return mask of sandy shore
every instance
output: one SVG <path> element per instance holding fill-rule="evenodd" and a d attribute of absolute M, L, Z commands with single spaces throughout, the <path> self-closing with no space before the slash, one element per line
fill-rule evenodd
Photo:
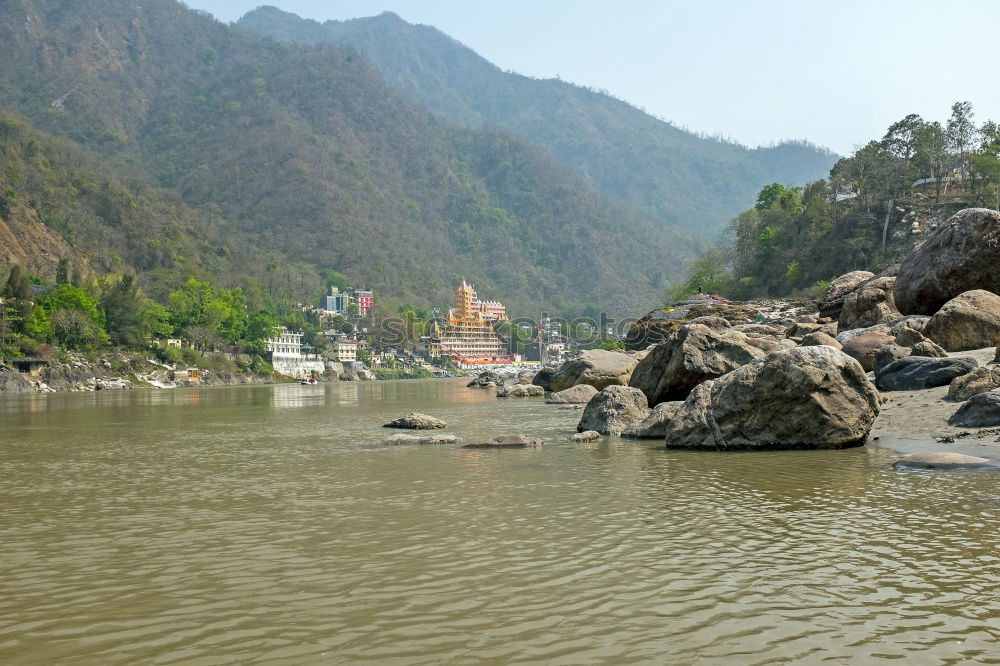
<path fill-rule="evenodd" d="M 947 401 L 948 387 L 944 386 L 926 390 L 882 392 L 891 399 L 882 406 L 881 412 L 874 425 L 869 438 L 870 443 L 907 453 L 923 451 L 951 451 L 1000 459 L 1000 428 L 959 428 L 948 425 L 948 419 L 959 407 L 961 403 Z M 975 358 L 982 366 L 994 360 L 996 349 L 991 347 L 985 349 L 955 353 L 950 356 Z"/>

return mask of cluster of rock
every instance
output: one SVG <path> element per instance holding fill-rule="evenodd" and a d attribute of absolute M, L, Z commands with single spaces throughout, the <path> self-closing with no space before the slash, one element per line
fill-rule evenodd
<path fill-rule="evenodd" d="M 531 384 L 537 373 L 517 366 L 502 366 L 484 371 L 468 383 L 469 388 L 492 388 L 522 384 Z"/>
<path fill-rule="evenodd" d="M 879 391 L 905 391 L 948 386 L 950 400 L 965 401 L 951 422 L 964 427 L 1000 425 L 1000 367 L 981 367 L 975 359 L 950 354 L 1000 344 L 1000 213 L 971 208 L 954 215 L 898 266 L 879 275 L 857 270 L 833 280 L 811 311 L 794 303 L 767 311 L 758 304 L 735 304 L 701 297 L 645 316 L 634 328 L 631 343 L 655 341 L 636 353 L 590 352 L 533 378 L 533 383 L 551 392 L 548 403 L 586 404 L 577 429 L 582 439 L 608 435 L 664 439 L 669 447 L 725 449 L 838 448 L 864 443 L 885 399 Z"/>

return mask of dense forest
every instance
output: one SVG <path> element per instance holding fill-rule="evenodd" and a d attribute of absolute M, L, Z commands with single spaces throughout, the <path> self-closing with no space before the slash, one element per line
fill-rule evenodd
<path fill-rule="evenodd" d="M 797 290 L 821 290 L 829 279 L 852 270 L 881 271 L 900 261 L 920 239 L 957 210 L 970 206 L 1000 208 L 1000 127 L 990 119 L 977 125 L 974 110 L 969 102 L 957 102 L 946 122 L 928 121 L 913 113 L 891 125 L 881 139 L 871 141 L 852 155 L 837 162 L 826 178 L 798 188 L 774 183 L 760 189 L 755 205 L 732 220 L 718 245 L 707 250 L 692 265 L 685 285 L 669 293 L 668 300 L 700 285 L 733 298 L 785 294 Z"/>
<path fill-rule="evenodd" d="M 0 5 L 0 104 L 8 130 L 0 138 L 0 187 L 4 191 L 0 261 L 25 263 L 46 281 L 53 277 L 58 260 L 68 254 L 85 273 L 134 273 L 145 292 L 162 299 L 191 276 L 216 279 L 223 288 L 241 288 L 255 305 L 313 300 L 323 289 L 322 271 L 332 269 L 349 276 L 355 285 L 373 288 L 380 298 L 422 306 L 447 304 L 460 277 L 474 281 L 482 293 L 504 300 L 515 313 L 533 314 L 541 309 L 570 316 L 602 310 L 618 315 L 647 307 L 671 281 L 680 278 L 695 245 L 678 232 L 597 192 L 585 179 L 518 136 L 487 125 L 471 129 L 450 124 L 396 90 L 354 50 L 330 45 L 283 44 L 225 25 L 174 0 L 65 2 L 54 0 L 11 0 Z"/>
<path fill-rule="evenodd" d="M 791 142 L 755 149 L 694 135 L 601 92 L 557 80 L 540 80 L 504 71 L 431 26 L 411 25 L 389 11 L 374 17 L 345 21 L 314 22 L 273 7 L 260 7 L 236 22 L 242 28 L 289 42 L 351 46 L 373 63 L 392 85 L 446 120 L 474 129 L 486 124 L 508 130 L 540 147 L 579 174 L 602 193 L 692 237 L 711 234 L 750 202 L 761 185 L 776 181 L 798 185 L 823 176 L 837 158 L 834 154 L 803 142 Z"/>

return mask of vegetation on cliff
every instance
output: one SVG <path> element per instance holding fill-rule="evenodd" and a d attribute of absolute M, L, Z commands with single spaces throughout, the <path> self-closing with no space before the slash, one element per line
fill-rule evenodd
<path fill-rule="evenodd" d="M 951 116 L 944 124 L 911 114 L 890 126 L 883 138 L 870 142 L 832 167 L 828 178 L 797 188 L 774 183 L 761 189 L 755 205 L 732 220 L 720 244 L 704 252 L 692 265 L 684 286 L 669 298 L 701 286 L 706 290 L 736 298 L 785 294 L 798 290 L 821 288 L 827 280 L 852 270 L 881 271 L 901 260 L 924 234 L 958 210 L 970 206 L 1000 207 L 1000 128 L 990 119 L 977 126 L 969 102 L 953 104 Z"/>

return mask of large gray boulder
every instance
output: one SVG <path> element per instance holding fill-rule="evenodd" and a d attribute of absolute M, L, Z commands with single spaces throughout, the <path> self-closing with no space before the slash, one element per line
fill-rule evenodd
<path fill-rule="evenodd" d="M 551 391 L 552 383 L 558 371 L 556 368 L 542 368 L 533 378 L 531 382 L 534 385 L 542 387 L 544 391 Z"/>
<path fill-rule="evenodd" d="M 957 402 L 963 402 L 978 394 L 985 393 L 1000 388 L 1000 366 L 989 365 L 985 367 L 979 367 L 966 374 L 953 379 L 949 387 L 948 399 Z"/>
<path fill-rule="evenodd" d="M 456 436 L 451 434 L 413 435 L 396 433 L 378 443 L 383 446 L 419 445 L 459 444 L 462 440 Z"/>
<path fill-rule="evenodd" d="M 920 314 L 933 315 L 949 300 L 967 291 L 979 289 L 1000 293 L 1000 225 L 1000 211 L 978 208 L 963 209 L 951 217 L 905 258 L 901 264 L 895 287 L 895 302 L 898 309 L 905 314 Z"/>
<path fill-rule="evenodd" d="M 411 412 L 403 416 L 383 425 L 383 427 L 421 430 L 426 429 L 438 429 L 447 427 L 447 422 L 425 414 L 415 412 Z"/>
<path fill-rule="evenodd" d="M 901 358 L 907 357 L 910 353 L 909 349 L 896 345 L 888 345 L 877 350 L 872 365 L 872 370 L 878 375 L 884 367 Z"/>
<path fill-rule="evenodd" d="M 20 375 L 20 373 L 13 371 L 0 371 L 0 395 L 7 394 L 12 394 L 29 393 L 34 391 L 34 386 Z"/>
<path fill-rule="evenodd" d="M 764 357 L 767 352 L 750 344 L 745 334 L 732 330 L 721 333 L 699 324 L 683 326 L 671 338 L 657 346 L 635 367 L 629 386 L 642 390 L 651 405 L 686 398 L 693 388 L 704 381 L 718 377 L 754 360 Z"/>
<path fill-rule="evenodd" d="M 948 352 L 931 340 L 925 340 L 916 344 L 911 348 L 910 355 L 937 358 L 944 358 L 948 357 Z"/>
<path fill-rule="evenodd" d="M 836 278 L 830 283 L 816 303 L 821 317 L 828 317 L 835 320 L 839 318 L 844 302 L 845 296 L 863 283 L 875 277 L 874 273 L 866 271 L 853 271 Z"/>
<path fill-rule="evenodd" d="M 946 470 L 967 469 L 998 469 L 998 462 L 989 459 L 952 452 L 929 452 L 909 454 L 892 465 L 897 468 L 920 469 L 942 469 Z"/>
<path fill-rule="evenodd" d="M 584 351 L 579 357 L 565 362 L 551 382 L 551 390 L 557 392 L 579 384 L 589 384 L 599 391 L 609 386 L 615 385 L 628 386 L 630 376 L 637 363 L 636 359 L 624 353 L 596 349 Z"/>
<path fill-rule="evenodd" d="M 587 404 L 577 428 L 578 433 L 593 430 L 605 435 L 618 434 L 633 426 L 646 417 L 650 412 L 645 395 L 639 389 L 616 385 L 612 385 L 601 391 Z"/>
<path fill-rule="evenodd" d="M 550 394 L 545 403 L 554 404 L 587 404 L 594 396 L 598 394 L 598 390 L 589 384 L 581 384 L 561 391 Z"/>
<path fill-rule="evenodd" d="M 1000 426 L 1000 392 L 995 391 L 980 393 L 967 400 L 949 419 L 949 425 L 963 427 L 983 427 Z"/>
<path fill-rule="evenodd" d="M 847 330 L 867 327 L 891 322 L 897 320 L 901 316 L 893 301 L 893 288 L 896 278 L 892 277 L 877 277 L 863 283 L 852 291 L 846 294 L 838 321 L 840 330 Z"/>
<path fill-rule="evenodd" d="M 875 332 L 870 332 L 852 338 L 842 347 L 841 351 L 861 364 L 865 371 L 873 371 L 876 353 L 882 348 L 895 345 L 895 337 L 885 333 Z"/>
<path fill-rule="evenodd" d="M 531 397 L 544 395 L 544 389 L 539 386 L 531 384 L 524 384 L 518 383 L 516 384 L 504 385 L 497 390 L 496 397 L 500 398 L 517 397 Z"/>
<path fill-rule="evenodd" d="M 749 449 L 823 449 L 840 448 L 863 444 L 880 409 L 881 398 L 859 363 L 827 345 L 784 350 L 747 364 L 719 378 L 702 384 L 695 388 L 677 413 L 666 426 L 665 439 L 668 448 Z"/>
<path fill-rule="evenodd" d="M 675 401 L 657 404 L 646 417 L 621 433 L 623 437 L 638 439 L 664 439 L 666 432 L 666 426 L 684 404 L 684 401 Z"/>
<path fill-rule="evenodd" d="M 893 362 L 882 368 L 876 375 L 876 384 L 879 389 L 885 391 L 919 390 L 948 385 L 957 377 L 967 374 L 978 367 L 978 362 L 971 358 L 937 358 L 914 356 L 908 356 Z"/>
<path fill-rule="evenodd" d="M 994 346 L 1000 343 L 1000 295 L 984 290 L 973 290 L 962 293 L 947 302 L 930 319 L 923 330 L 923 334 L 949 351 L 962 351 Z M 1000 264 L 996 264 L 996 272 L 1000 273 Z"/>

